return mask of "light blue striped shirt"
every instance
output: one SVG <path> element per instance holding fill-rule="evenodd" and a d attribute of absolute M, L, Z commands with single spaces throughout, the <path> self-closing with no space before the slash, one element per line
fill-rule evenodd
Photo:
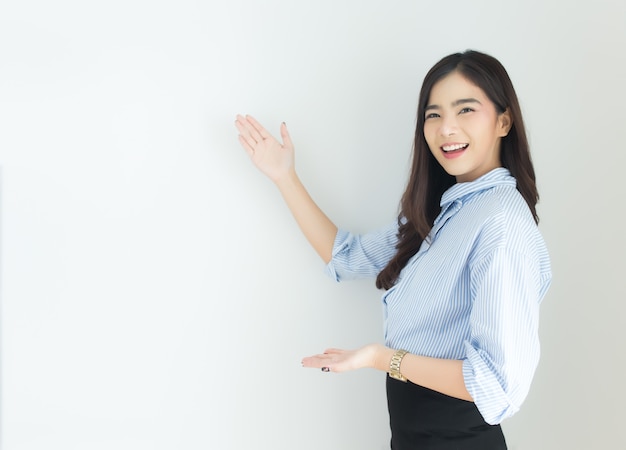
<path fill-rule="evenodd" d="M 472 182 L 455 184 L 444 193 L 441 200 L 441 212 L 435 221 L 429 236 L 403 270 L 397 283 L 382 295 L 385 341 L 387 346 L 430 357 L 463 360 L 463 374 L 466 387 L 487 423 L 496 424 L 517 412 L 527 395 L 540 355 L 538 334 L 539 306 L 551 282 L 551 272 L 548 252 L 527 204 L 516 188 L 516 181 L 505 168 L 497 168 Z M 338 281 L 367 277 L 375 277 L 395 254 L 397 222 L 382 230 L 364 235 L 355 235 L 340 229 L 335 239 L 332 259 L 326 268 L 329 275 Z"/>

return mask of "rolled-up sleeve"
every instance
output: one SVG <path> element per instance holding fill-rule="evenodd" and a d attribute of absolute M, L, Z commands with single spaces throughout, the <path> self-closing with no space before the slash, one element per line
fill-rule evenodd
<path fill-rule="evenodd" d="M 334 242 L 331 261 L 326 265 L 326 274 L 336 281 L 340 281 L 352 279 L 376 277 L 394 255 L 396 251 L 395 246 L 397 242 L 397 225 L 393 224 L 383 229 L 362 235 L 353 234 L 341 229 L 337 233 Z"/>
<path fill-rule="evenodd" d="M 499 248 L 470 267 L 471 288 L 474 301 L 470 321 L 470 338 L 465 343 L 467 355 L 462 368 L 466 387 L 486 422 L 492 424 L 497 424 L 516 413 L 527 396 L 540 356 L 538 332 L 540 303 L 550 281 L 550 274 L 543 272 L 536 259 L 512 250 Z"/>

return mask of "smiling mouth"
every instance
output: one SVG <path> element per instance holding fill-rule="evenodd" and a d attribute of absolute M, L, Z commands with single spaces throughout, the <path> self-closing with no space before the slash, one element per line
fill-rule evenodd
<path fill-rule="evenodd" d="M 442 150 L 446 153 L 450 153 L 459 152 L 465 150 L 470 145 L 468 144 L 456 144 L 452 145 L 446 145 L 441 147 Z"/>

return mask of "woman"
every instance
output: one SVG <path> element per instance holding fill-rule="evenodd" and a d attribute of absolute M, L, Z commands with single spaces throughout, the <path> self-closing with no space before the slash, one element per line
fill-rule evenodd
<path fill-rule="evenodd" d="M 299 180 L 294 167 L 294 147 L 284 122 L 281 127 L 282 145 L 251 117 L 238 116 L 236 123 L 240 142 L 256 166 L 276 184 L 309 242 L 328 265 L 328 271 L 337 281 L 360 277 L 376 277 L 376 286 L 384 291 L 385 345 L 371 344 L 356 350 L 327 349 L 324 353 L 302 359 L 303 366 L 335 373 L 367 367 L 387 371 L 387 394 L 393 450 L 418 449 L 507 449 L 499 423 L 518 411 L 527 394 L 539 359 L 538 321 L 539 306 L 551 282 L 550 262 L 545 245 L 537 226 L 535 177 L 518 100 L 507 72 L 495 58 L 474 50 L 443 57 L 426 75 L 420 92 L 411 175 L 401 201 L 399 220 L 383 230 L 359 236 L 337 228 L 314 203 Z"/>

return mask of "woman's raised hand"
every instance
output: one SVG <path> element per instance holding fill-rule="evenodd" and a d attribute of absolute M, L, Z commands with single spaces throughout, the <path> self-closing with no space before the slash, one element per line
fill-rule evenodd
<path fill-rule="evenodd" d="M 310 196 L 296 174 L 294 163 L 294 147 L 284 122 L 281 126 L 280 131 L 282 144 L 269 133 L 253 117 L 238 115 L 235 123 L 239 133 L 239 141 L 257 168 L 272 180 L 278 188 L 300 228 L 310 243 L 323 260 L 327 263 L 331 260 L 334 240 L 337 233 L 337 228 L 316 204 Z"/>
<path fill-rule="evenodd" d="M 237 115 L 235 125 L 239 132 L 239 141 L 248 154 L 255 166 L 275 183 L 278 183 L 287 176 L 295 171 L 294 160 L 294 147 L 284 122 L 281 124 L 280 131 L 282 140 L 282 144 L 275 138 L 258 122 L 252 117 L 248 115 L 245 116 Z"/>

